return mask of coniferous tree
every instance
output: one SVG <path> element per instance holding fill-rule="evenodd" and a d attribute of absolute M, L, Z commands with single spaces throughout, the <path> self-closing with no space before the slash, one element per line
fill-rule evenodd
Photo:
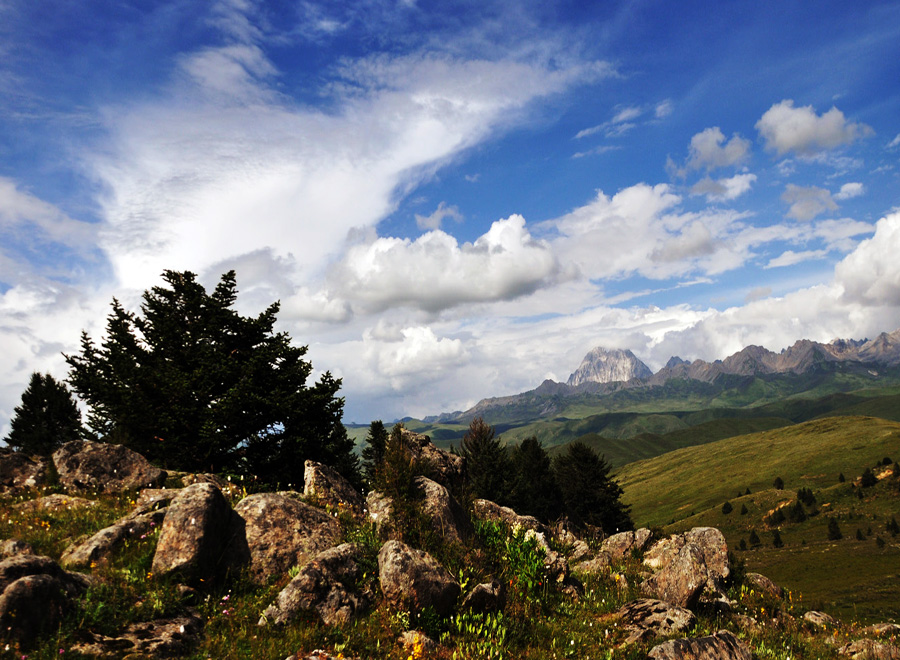
<path fill-rule="evenodd" d="M 773 483 L 773 487 L 777 490 L 783 490 L 784 486 L 784 482 L 782 478 L 780 477 L 776 477 Z"/>
<path fill-rule="evenodd" d="M 748 512 L 749 511 L 745 503 L 743 503 L 741 508 L 740 513 L 742 515 L 746 515 Z"/>
<path fill-rule="evenodd" d="M 759 546 L 762 543 L 756 531 L 751 529 L 748 539 L 750 545 L 753 547 Z"/>
<path fill-rule="evenodd" d="M 23 392 L 21 405 L 14 408 L 14 415 L 10 423 L 11 430 L 5 441 L 9 446 L 25 453 L 44 456 L 49 455 L 64 443 L 81 438 L 83 433 L 80 414 L 71 393 L 64 383 L 56 381 L 50 374 L 45 375 L 35 372 L 31 376 L 29 384 Z"/>
<path fill-rule="evenodd" d="M 862 488 L 868 488 L 877 485 L 877 479 L 874 473 L 871 469 L 867 467 L 862 474 L 860 484 Z"/>
<path fill-rule="evenodd" d="M 341 383 L 327 372 L 311 387 L 306 382 L 313 368 L 305 358 L 306 346 L 293 346 L 287 333 L 273 331 L 280 305 L 276 302 L 255 318 L 242 316 L 233 309 L 237 296 L 235 272 L 226 272 L 210 295 L 191 272 L 164 271 L 165 286 L 156 286 L 144 293 L 140 312 L 129 312 L 114 298 L 105 337 L 99 347 L 83 332 L 80 354 L 67 356 L 72 387 L 90 406 L 88 423 L 96 439 L 125 444 L 152 461 L 175 469 L 211 471 L 231 470 L 251 473 L 272 484 L 294 482 L 303 472 L 306 458 L 329 464 L 354 481 L 358 478 L 357 458 L 341 421 L 344 399 L 337 396 Z"/>
<path fill-rule="evenodd" d="M 773 547 L 777 548 L 781 548 L 784 544 L 778 529 L 774 529 L 773 532 Z"/>
<path fill-rule="evenodd" d="M 363 475 L 369 487 L 373 487 L 376 479 L 376 474 L 378 467 L 384 459 L 389 435 L 381 420 L 374 420 L 371 423 L 365 439 L 367 445 L 362 451 L 362 465 Z"/>
<path fill-rule="evenodd" d="M 600 527 L 607 535 L 634 528 L 628 507 L 621 502 L 622 489 L 609 475 L 610 467 L 606 460 L 584 443 L 576 441 L 570 444 L 566 452 L 557 456 L 552 463 L 557 483 L 562 493 L 566 513 L 575 524 L 583 526 L 587 525 Z"/>
<path fill-rule="evenodd" d="M 510 494 L 510 505 L 520 514 L 534 516 L 543 521 L 555 520 L 562 512 L 560 492 L 553 474 L 551 460 L 541 444 L 535 437 L 528 437 L 511 451 L 512 479 Z"/>
<path fill-rule="evenodd" d="M 460 450 L 461 454 L 466 460 L 466 471 L 468 484 L 474 496 L 502 504 L 508 501 L 510 467 L 509 458 L 506 449 L 495 435 L 495 429 L 484 421 L 483 417 L 476 417 L 472 421 L 461 443 Z"/>
<path fill-rule="evenodd" d="M 730 514 L 733 510 L 733 505 L 729 502 L 731 501 L 725 501 L 722 506 L 721 510 L 722 514 L 726 514 L 724 515 Z"/>
<path fill-rule="evenodd" d="M 842 534 L 839 528 L 838 521 L 834 518 L 829 518 L 828 526 L 827 530 L 828 534 L 828 540 L 839 540 L 842 538 Z"/>

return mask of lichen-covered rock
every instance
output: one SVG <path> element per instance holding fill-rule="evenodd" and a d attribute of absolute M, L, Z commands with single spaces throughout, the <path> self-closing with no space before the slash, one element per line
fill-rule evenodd
<path fill-rule="evenodd" d="M 359 592 L 355 585 L 361 576 L 360 559 L 363 551 L 356 544 L 346 543 L 320 553 L 302 568 L 299 573 L 278 595 L 274 603 L 267 608 L 260 619 L 260 625 L 271 623 L 281 625 L 292 621 L 303 612 L 313 612 L 327 625 L 337 625 L 346 623 L 363 614 L 369 605 L 368 595 Z"/>
<path fill-rule="evenodd" d="M 533 516 L 519 515 L 512 508 L 501 506 L 489 500 L 483 499 L 476 499 L 473 504 L 474 515 L 479 518 L 489 520 L 494 520 L 505 524 L 512 528 L 521 528 L 533 530 L 546 536 L 550 535 L 550 529 Z"/>
<path fill-rule="evenodd" d="M 625 558 L 633 551 L 643 551 L 651 538 L 651 532 L 646 527 L 638 530 L 622 532 L 613 535 L 605 539 L 601 545 L 601 550 L 609 555 L 612 559 L 617 561 Z"/>
<path fill-rule="evenodd" d="M 836 619 L 824 612 L 811 610 L 804 613 L 803 620 L 814 628 L 826 630 L 833 630 L 840 625 Z"/>
<path fill-rule="evenodd" d="M 463 599 L 459 607 L 460 611 L 470 610 L 476 613 L 486 614 L 487 613 L 496 613 L 504 608 L 506 596 L 505 584 L 497 580 L 493 580 L 492 582 L 479 584 L 474 587 Z"/>
<path fill-rule="evenodd" d="M 648 654 L 648 658 L 655 660 L 752 660 L 752 654 L 749 648 L 731 632 L 725 631 L 720 631 L 712 635 L 703 637 L 671 640 L 652 648 Z"/>
<path fill-rule="evenodd" d="M 656 542 L 645 552 L 643 564 L 655 573 L 644 582 L 644 591 L 647 595 L 685 607 L 693 607 L 705 589 L 711 593 L 721 595 L 726 580 L 731 574 L 727 545 L 723 535 L 717 528 L 699 527 L 682 534 L 676 534 Z"/>
<path fill-rule="evenodd" d="M 347 480 L 331 467 L 306 459 L 304 473 L 304 497 L 317 500 L 319 505 L 329 507 L 333 509 L 346 511 L 355 518 L 360 519 L 365 508 L 365 501 L 361 493 L 356 490 Z"/>
<path fill-rule="evenodd" d="M 291 568 L 303 566 L 319 553 L 335 545 L 340 533 L 340 524 L 336 519 L 320 509 L 301 501 L 299 493 L 289 492 L 255 494 L 243 499 L 235 507 L 234 511 L 240 518 L 243 529 L 236 534 L 232 542 L 232 554 L 244 555 L 249 561 L 251 577 L 258 582 L 264 582 L 272 576 L 286 575 Z"/>
<path fill-rule="evenodd" d="M 111 525 L 97 532 L 84 541 L 74 544 L 64 551 L 60 563 L 66 567 L 89 567 L 96 563 L 106 562 L 129 541 L 140 542 L 161 528 L 167 509 L 164 507 L 159 509 L 137 514 L 130 514 Z"/>
<path fill-rule="evenodd" d="M 689 608 L 696 604 L 709 578 L 709 574 L 702 553 L 696 545 L 690 543 L 681 547 L 677 555 L 643 583 L 643 591 L 649 596 L 683 607 Z"/>
<path fill-rule="evenodd" d="M 422 510 L 430 518 L 432 527 L 437 534 L 446 541 L 460 543 L 464 542 L 474 534 L 474 529 L 467 513 L 444 486 L 423 476 L 416 478 L 415 483 L 423 495 Z"/>
<path fill-rule="evenodd" d="M 61 446 L 52 456 L 62 486 L 71 491 L 92 491 L 110 493 L 117 493 L 127 490 L 162 486 L 167 478 L 167 473 L 153 466 L 141 455 L 122 445 L 84 441 L 72 441 Z"/>
<path fill-rule="evenodd" d="M 401 432 L 401 441 L 417 462 L 426 463 L 431 467 L 434 480 L 449 489 L 454 490 L 463 486 L 465 475 L 465 459 L 461 456 L 456 455 L 438 448 L 432 443 L 429 436 L 413 432 L 404 428 Z"/>
<path fill-rule="evenodd" d="M 868 635 L 872 635 L 878 637 L 885 637 L 900 636 L 900 624 L 892 623 L 876 623 L 878 624 L 873 624 L 863 629 L 863 632 Z"/>
<path fill-rule="evenodd" d="M 620 623 L 631 633 L 625 643 L 630 643 L 656 637 L 663 637 L 688 630 L 696 621 L 695 615 L 689 610 L 656 599 L 638 599 L 628 603 L 618 610 L 617 614 L 620 618 Z"/>
<path fill-rule="evenodd" d="M 534 539 L 544 553 L 544 575 L 549 583 L 563 584 L 569 578 L 569 565 L 564 555 L 552 549 L 549 544 L 546 537 L 543 533 L 528 529 L 525 533 L 524 539 Z"/>
<path fill-rule="evenodd" d="M 140 491 L 135 501 L 135 507 L 131 515 L 137 515 L 151 511 L 160 509 L 168 506 L 175 497 L 180 493 L 182 489 L 152 488 L 147 488 Z"/>
<path fill-rule="evenodd" d="M 436 648 L 436 643 L 429 637 L 422 632 L 417 630 L 411 630 L 403 633 L 398 640 L 399 645 L 413 658 L 417 658 L 430 657 Z"/>
<path fill-rule="evenodd" d="M 709 527 L 697 527 L 685 533 L 672 535 L 653 544 L 646 552 L 644 556 L 644 565 L 656 570 L 663 568 L 675 559 L 686 544 L 691 544 L 695 545 L 702 557 L 711 578 L 717 586 L 730 576 L 730 563 L 727 555 L 728 549 L 724 536 L 718 529 Z"/>
<path fill-rule="evenodd" d="M 183 489 L 169 506 L 162 524 L 152 565 L 152 572 L 160 577 L 175 575 L 187 583 L 196 586 L 204 583 L 208 584 L 225 570 L 223 562 L 224 551 L 232 530 L 232 510 L 219 489 L 211 483 L 198 483 Z"/>
<path fill-rule="evenodd" d="M 592 558 L 573 565 L 573 570 L 581 573 L 594 574 L 602 574 L 610 571 L 612 562 L 611 556 L 604 552 L 600 552 Z"/>
<path fill-rule="evenodd" d="M 776 598 L 783 598 L 784 594 L 784 590 L 767 577 L 758 573 L 749 572 L 745 576 L 744 583 L 764 593 Z"/>
<path fill-rule="evenodd" d="M 0 543 L 0 560 L 19 555 L 34 555 L 34 549 L 29 543 L 16 539 L 11 538 Z"/>
<path fill-rule="evenodd" d="M 400 541 L 392 540 L 384 544 L 378 555 L 379 579 L 386 600 L 397 608 L 419 612 L 431 606 L 439 616 L 445 616 L 452 612 L 460 593 L 460 587 L 452 575 L 433 558 L 423 551 L 413 549 Z"/>
<path fill-rule="evenodd" d="M 900 647 L 892 644 L 884 643 L 869 639 L 861 639 L 849 643 L 843 646 L 838 649 L 838 654 L 849 657 L 852 660 L 900 660 Z"/>
<path fill-rule="evenodd" d="M 56 513 L 71 510 L 90 508 L 97 506 L 96 501 L 74 496 L 59 494 L 52 494 L 47 496 L 25 501 L 17 504 L 11 507 L 17 511 L 31 513 L 39 511 Z"/>
<path fill-rule="evenodd" d="M 13 495 L 39 488 L 46 484 L 46 464 L 40 460 L 35 460 L 23 453 L 14 451 L 4 446 L 0 451 L 0 494 Z"/>
<path fill-rule="evenodd" d="M 186 616 L 135 623 L 129 626 L 118 636 L 111 637 L 89 632 L 83 633 L 88 639 L 73 646 L 71 651 L 88 657 L 137 658 L 174 658 L 189 655 L 199 644 L 203 623 L 200 617 L 192 613 Z"/>

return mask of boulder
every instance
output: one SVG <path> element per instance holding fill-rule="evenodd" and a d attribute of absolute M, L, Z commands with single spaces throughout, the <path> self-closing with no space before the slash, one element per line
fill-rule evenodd
<path fill-rule="evenodd" d="M 97 502 L 93 500 L 72 496 L 59 494 L 53 494 L 32 500 L 28 500 L 14 505 L 12 508 L 18 511 L 32 513 L 40 511 L 55 513 L 69 510 L 91 508 L 97 506 Z"/>
<path fill-rule="evenodd" d="M 122 445 L 84 441 L 72 441 L 61 446 L 52 456 L 62 486 L 71 491 L 90 491 L 110 493 L 118 493 L 126 490 L 162 486 L 167 478 L 167 473 L 153 466 L 141 455 Z"/>
<path fill-rule="evenodd" d="M 396 608 L 418 612 L 431 606 L 439 616 L 445 616 L 451 613 L 460 594 L 460 587 L 451 574 L 426 552 L 413 549 L 400 541 L 392 540 L 384 544 L 378 555 L 379 579 L 386 600 Z"/>
<path fill-rule="evenodd" d="M 601 546 L 601 551 L 606 553 L 615 561 L 619 561 L 628 557 L 632 551 L 643 551 L 647 545 L 651 537 L 651 532 L 646 527 L 635 531 L 628 531 L 615 534 L 604 540 Z"/>
<path fill-rule="evenodd" d="M 571 552 L 568 557 L 568 561 L 572 565 L 590 560 L 594 557 L 594 553 L 590 548 L 587 543 L 582 540 L 576 540 L 572 545 Z"/>
<path fill-rule="evenodd" d="M 432 527 L 439 536 L 446 541 L 461 543 L 470 538 L 474 533 L 474 528 L 466 512 L 444 486 L 424 476 L 419 476 L 414 481 L 423 495 L 422 510 L 430 518 Z"/>
<path fill-rule="evenodd" d="M 521 528 L 533 530 L 546 536 L 550 536 L 550 529 L 533 516 L 526 516 L 517 514 L 512 508 L 501 506 L 489 500 L 481 499 L 476 499 L 473 504 L 474 515 L 479 518 L 501 522 L 514 529 Z"/>
<path fill-rule="evenodd" d="M 496 613 L 504 608 L 506 596 L 506 591 L 504 583 L 494 579 L 492 582 L 479 584 L 474 587 L 463 599 L 459 608 L 461 611 L 470 610 L 476 613 L 486 614 L 487 613 Z"/>
<path fill-rule="evenodd" d="M 385 494 L 377 491 L 370 491 L 366 498 L 366 509 L 368 513 L 368 519 L 375 527 L 380 539 L 386 540 L 389 533 L 390 522 L 393 511 L 393 503 L 391 498 Z"/>
<path fill-rule="evenodd" d="M 152 572 L 160 577 L 177 576 L 185 582 L 194 586 L 209 582 L 224 572 L 223 552 L 232 532 L 232 511 L 220 490 L 210 483 L 197 483 L 182 490 L 172 501 L 168 508 L 162 524 L 152 565 Z"/>
<path fill-rule="evenodd" d="M 0 542 L 0 560 L 19 555 L 35 555 L 33 547 L 29 543 L 13 538 Z"/>
<path fill-rule="evenodd" d="M 780 599 L 784 597 L 784 590 L 767 577 L 758 573 L 746 573 L 744 580 L 745 584 L 767 595 Z"/>
<path fill-rule="evenodd" d="M 346 543 L 321 552 L 303 567 L 298 574 L 278 595 L 275 602 L 264 611 L 259 623 L 265 625 L 270 622 L 278 625 L 290 623 L 302 613 L 313 612 L 327 625 L 345 624 L 362 615 L 369 606 L 368 596 L 359 592 L 355 585 L 361 576 L 360 560 L 362 556 L 362 549 L 356 544 Z"/>
<path fill-rule="evenodd" d="M 243 492 L 240 486 L 230 481 L 230 477 L 226 479 L 214 474 L 206 473 L 189 473 L 187 474 L 182 474 L 180 480 L 183 486 L 187 487 L 196 483 L 210 483 L 218 487 L 227 497 L 237 497 Z"/>
<path fill-rule="evenodd" d="M 594 574 L 600 574 L 610 572 L 612 561 L 611 556 L 604 552 L 600 552 L 594 557 L 586 561 L 582 561 L 573 565 L 573 570 L 581 573 Z"/>
<path fill-rule="evenodd" d="M 365 501 L 361 493 L 356 490 L 348 481 L 335 470 L 328 466 L 311 460 L 306 460 L 304 472 L 304 496 L 317 501 L 320 506 L 330 507 L 334 510 L 345 511 L 357 519 L 361 519 L 365 508 Z"/>
<path fill-rule="evenodd" d="M 456 491 L 463 486 L 465 477 L 465 458 L 435 447 L 428 436 L 416 433 L 403 428 L 401 432 L 401 441 L 417 462 L 427 464 L 431 467 L 433 479 L 447 488 Z"/>
<path fill-rule="evenodd" d="M 324 511 L 300 500 L 300 494 L 288 491 L 275 493 L 261 493 L 249 496 L 237 504 L 234 510 L 239 518 L 242 529 L 235 534 L 230 551 L 234 562 L 249 561 L 250 574 L 255 581 L 262 583 L 271 577 L 286 575 L 291 568 L 304 566 L 307 562 L 321 552 L 335 545 L 340 533 L 340 523 Z"/>
<path fill-rule="evenodd" d="M 876 623 L 878 624 L 873 624 L 863 629 L 863 632 L 868 635 L 872 635 L 878 637 L 891 637 L 900 635 L 900 624 L 892 623 Z"/>
<path fill-rule="evenodd" d="M 181 491 L 181 489 L 153 488 L 148 488 L 140 491 L 135 501 L 135 508 L 132 512 L 133 516 L 162 508 L 167 507 L 171 502 Z"/>
<path fill-rule="evenodd" d="M 837 628 L 840 624 L 837 620 L 824 612 L 811 610 L 806 612 L 802 617 L 804 621 L 814 628 L 822 629 L 824 630 Z"/>
<path fill-rule="evenodd" d="M 677 555 L 643 583 L 643 590 L 647 595 L 670 603 L 677 606 L 689 608 L 696 604 L 706 585 L 709 578 L 709 574 L 702 553 L 696 545 L 690 543 L 681 547 Z"/>
<path fill-rule="evenodd" d="M 190 654 L 199 645 L 203 624 L 202 619 L 195 614 L 191 613 L 186 616 L 162 619 L 131 624 L 119 636 L 111 637 L 88 632 L 82 633 L 87 639 L 73 646 L 71 651 L 88 657 L 169 658 L 182 657 Z"/>
<path fill-rule="evenodd" d="M 671 640 L 652 648 L 648 654 L 648 658 L 655 660 L 752 660 L 752 654 L 749 648 L 731 632 L 725 631 L 719 631 L 713 635 L 702 637 Z"/>
<path fill-rule="evenodd" d="M 851 658 L 851 660 L 900 660 L 900 648 L 895 645 L 884 643 L 869 639 L 861 639 L 846 644 L 838 649 L 838 654 L 844 656 Z"/>
<path fill-rule="evenodd" d="M 419 630 L 405 631 L 398 640 L 400 647 L 410 655 L 407 657 L 416 658 L 430 657 L 436 648 L 436 643 L 429 637 Z"/>
<path fill-rule="evenodd" d="M 19 494 L 25 491 L 37 489 L 46 484 L 46 464 L 40 460 L 35 460 L 20 452 L 13 451 L 7 447 L 0 448 L 0 494 L 11 495 Z"/>
<path fill-rule="evenodd" d="M 166 507 L 145 513 L 129 514 L 112 525 L 97 532 L 84 541 L 71 546 L 63 552 L 60 562 L 64 567 L 90 567 L 94 564 L 108 561 L 112 556 L 129 541 L 133 540 L 140 541 L 145 539 L 161 527 L 167 511 Z"/>
<path fill-rule="evenodd" d="M 617 614 L 620 618 L 620 623 L 631 633 L 625 643 L 641 641 L 654 637 L 663 637 L 686 631 L 693 626 L 696 621 L 695 615 L 689 610 L 656 599 L 638 599 L 628 603 L 618 610 Z"/>
<path fill-rule="evenodd" d="M 524 539 L 536 539 L 538 546 L 544 551 L 544 574 L 548 582 L 560 584 L 565 583 L 569 576 L 569 566 L 565 557 L 560 553 L 552 549 L 543 533 L 528 529 L 525 533 Z"/>
<path fill-rule="evenodd" d="M 716 588 L 720 586 L 722 582 L 730 576 L 730 563 L 727 556 L 728 550 L 724 536 L 718 529 L 709 527 L 699 527 L 682 534 L 676 534 L 655 543 L 647 550 L 644 556 L 644 565 L 656 570 L 663 568 L 677 557 L 682 548 L 687 544 L 691 544 L 697 547 L 707 568 L 710 577 Z"/>

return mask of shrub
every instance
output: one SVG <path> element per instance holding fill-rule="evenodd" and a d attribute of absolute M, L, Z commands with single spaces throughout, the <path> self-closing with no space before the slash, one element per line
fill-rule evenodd
<path fill-rule="evenodd" d="M 777 490 L 783 490 L 784 488 L 784 482 L 782 478 L 777 476 L 773 482 L 773 487 Z"/>
<path fill-rule="evenodd" d="M 725 515 L 729 514 L 733 511 L 733 507 L 730 502 L 731 501 L 727 501 L 723 503 L 721 510 L 722 514 L 726 514 Z"/>

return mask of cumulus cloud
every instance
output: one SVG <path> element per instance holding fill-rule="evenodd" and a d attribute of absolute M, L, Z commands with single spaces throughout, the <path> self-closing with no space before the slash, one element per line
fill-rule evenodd
<path fill-rule="evenodd" d="M 396 306 L 409 306 L 433 312 L 465 303 L 497 301 L 526 295 L 556 280 L 562 273 L 562 267 L 546 242 L 534 239 L 526 228 L 524 217 L 513 215 L 506 219 L 494 222 L 489 230 L 474 242 L 460 245 L 454 237 L 440 230 L 433 230 L 416 239 L 379 238 L 370 243 L 349 248 L 344 257 L 329 273 L 329 282 L 340 295 L 371 311 Z"/>
<path fill-rule="evenodd" d="M 442 200 L 434 212 L 427 216 L 415 214 L 416 225 L 421 229 L 430 230 L 440 229 L 442 223 L 445 218 L 449 218 L 457 222 L 462 222 L 463 218 L 457 206 L 449 206 Z"/>
<path fill-rule="evenodd" d="M 440 378 L 443 371 L 449 368 L 461 366 L 466 357 L 463 345 L 460 340 L 437 336 L 432 328 L 423 326 L 401 328 L 396 337 L 377 336 L 368 331 L 363 338 L 363 359 L 371 365 L 373 371 L 384 376 L 392 389 L 400 389 L 406 386 L 412 378 L 421 383 Z"/>
<path fill-rule="evenodd" d="M 842 288 L 844 300 L 866 304 L 889 305 L 895 308 L 900 305 L 900 261 L 897 257 L 897 249 L 900 244 L 900 211 L 895 211 L 877 222 L 874 236 L 861 242 L 856 249 L 837 265 L 835 272 L 835 282 Z"/>
<path fill-rule="evenodd" d="M 865 194 L 865 188 L 864 184 L 857 182 L 850 182 L 842 185 L 839 192 L 833 196 L 838 200 L 845 200 L 854 198 Z"/>
<path fill-rule="evenodd" d="M 744 173 L 728 178 L 714 180 L 707 177 L 696 183 L 692 186 L 690 191 L 692 195 L 705 195 L 708 201 L 725 200 L 732 200 L 749 191 L 752 185 L 757 180 L 756 174 Z"/>
<path fill-rule="evenodd" d="M 841 111 L 834 107 L 819 117 L 812 106 L 794 107 L 794 100 L 783 100 L 766 111 L 755 126 L 765 143 L 766 149 L 773 152 L 779 157 L 791 152 L 801 156 L 811 156 L 817 153 L 852 143 L 857 140 L 873 134 L 872 128 L 864 124 L 849 122 Z"/>
<path fill-rule="evenodd" d="M 781 196 L 782 201 L 790 205 L 787 216 L 800 221 L 808 221 L 828 211 L 836 211 L 838 207 L 828 190 L 816 187 L 803 187 L 792 184 L 788 184 Z"/>
<path fill-rule="evenodd" d="M 736 134 L 727 140 L 719 127 L 711 127 L 693 136 L 690 143 L 687 165 L 689 169 L 705 169 L 709 171 L 714 169 L 736 165 L 744 161 L 750 153 L 750 142 Z"/>

